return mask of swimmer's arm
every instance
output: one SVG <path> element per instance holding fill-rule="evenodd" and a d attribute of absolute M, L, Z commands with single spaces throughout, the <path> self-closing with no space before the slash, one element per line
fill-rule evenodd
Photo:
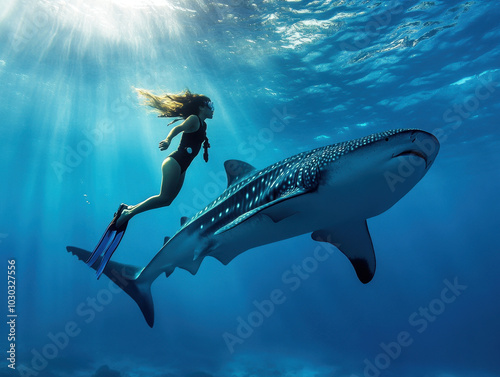
<path fill-rule="evenodd" d="M 197 130 L 198 126 L 198 119 L 195 115 L 191 115 L 179 125 L 174 127 L 169 134 L 165 140 L 169 140 L 170 141 L 181 132 L 194 132 Z"/>
<path fill-rule="evenodd" d="M 193 132 L 197 130 L 198 126 L 198 119 L 195 115 L 191 115 L 181 124 L 173 128 L 168 135 L 165 140 L 162 140 L 159 145 L 160 150 L 166 150 L 169 146 L 173 138 L 175 138 L 179 133 L 184 132 Z"/>

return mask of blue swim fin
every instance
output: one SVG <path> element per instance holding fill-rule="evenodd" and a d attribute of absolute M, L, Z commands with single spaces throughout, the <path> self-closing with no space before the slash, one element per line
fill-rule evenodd
<path fill-rule="evenodd" d="M 102 273 L 114 252 L 116 250 L 120 243 L 122 239 L 126 229 L 128 223 L 124 223 L 126 224 L 120 228 L 121 230 L 116 233 L 114 238 L 110 245 L 105 252 L 103 256 L 99 266 L 96 273 L 97 275 L 97 279 L 99 279 Z"/>
<path fill-rule="evenodd" d="M 98 279 L 101 274 L 105 266 L 118 246 L 124 234 L 128 223 L 126 223 L 119 228 L 116 227 L 116 222 L 127 205 L 121 203 L 112 220 L 92 253 L 86 262 L 87 265 L 91 267 L 95 264 L 100 257 L 103 256 L 97 273 Z"/>
<path fill-rule="evenodd" d="M 96 247 L 86 262 L 87 265 L 91 267 L 105 251 L 109 246 L 112 241 L 115 237 L 116 233 L 116 230 L 109 229 L 109 226 L 108 228 L 104 234 Z"/>

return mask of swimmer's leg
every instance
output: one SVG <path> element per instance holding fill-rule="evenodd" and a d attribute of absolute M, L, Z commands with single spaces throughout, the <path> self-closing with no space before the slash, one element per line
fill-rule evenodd
<path fill-rule="evenodd" d="M 123 211 L 117 222 L 117 226 L 119 227 L 130 220 L 134 216 L 138 214 L 152 209 L 169 206 L 178 194 L 182 186 L 184 179 L 184 173 L 181 173 L 181 169 L 178 163 L 172 157 L 167 157 L 162 164 L 162 180 L 160 194 L 153 196 L 134 206 L 128 206 L 128 208 Z"/>

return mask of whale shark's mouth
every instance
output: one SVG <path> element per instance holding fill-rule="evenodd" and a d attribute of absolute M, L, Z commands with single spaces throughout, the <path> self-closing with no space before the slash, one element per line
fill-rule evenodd
<path fill-rule="evenodd" d="M 403 156 L 415 156 L 420 158 L 424 160 L 426 164 L 426 169 L 428 166 L 428 156 L 427 156 L 423 153 L 417 150 L 408 150 L 392 156 L 395 158 Z"/>

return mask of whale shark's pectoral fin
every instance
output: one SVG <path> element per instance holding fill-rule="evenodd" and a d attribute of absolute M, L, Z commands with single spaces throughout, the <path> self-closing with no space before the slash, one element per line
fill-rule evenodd
<path fill-rule="evenodd" d="M 365 284 L 371 281 L 375 273 L 376 263 L 374 251 L 372 242 L 367 225 L 366 220 L 361 222 L 346 224 L 329 229 L 318 230 L 312 233 L 311 237 L 317 241 L 330 243 L 337 247 L 349 259 L 353 266 L 360 281 Z"/>
<path fill-rule="evenodd" d="M 243 214 L 228 224 L 222 227 L 215 232 L 214 235 L 218 235 L 232 229 L 266 209 L 267 209 L 279 203 L 294 197 L 302 195 L 310 191 L 303 188 L 298 187 L 290 191 L 278 198 L 252 210 Z M 265 213 L 272 221 L 276 223 L 294 214 L 296 212 L 289 212 L 283 213 L 280 211 L 276 212 L 271 211 L 269 214 Z"/>

